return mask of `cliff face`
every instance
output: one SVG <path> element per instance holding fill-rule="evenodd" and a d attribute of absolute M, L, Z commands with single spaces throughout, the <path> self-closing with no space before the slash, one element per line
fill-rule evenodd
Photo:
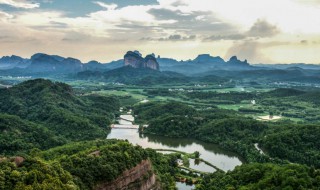
<path fill-rule="evenodd" d="M 135 68 L 143 68 L 145 67 L 145 63 L 143 58 L 140 56 L 142 55 L 137 52 L 128 51 L 124 57 L 124 62 L 126 67 L 127 66 L 129 65 Z"/>
<path fill-rule="evenodd" d="M 130 66 L 134 68 L 147 68 L 155 70 L 159 70 L 159 65 L 154 55 L 152 54 L 146 56 L 146 58 L 143 58 L 141 54 L 137 51 L 129 51 L 125 54 L 124 59 L 124 65 L 126 66 Z"/>
<path fill-rule="evenodd" d="M 159 65 L 156 59 L 153 55 L 147 55 L 145 59 L 146 65 L 145 65 L 146 67 L 154 70 L 159 70 L 159 68 L 160 70 Z"/>
<path fill-rule="evenodd" d="M 151 189 L 156 190 L 160 190 L 160 188 L 156 181 L 156 177 L 154 173 L 152 171 L 151 162 L 148 160 L 143 160 L 142 162 L 135 167 L 131 169 L 126 171 L 119 177 L 115 180 L 111 182 L 107 183 L 103 183 L 98 185 L 93 189 L 97 190 L 149 190 Z"/>

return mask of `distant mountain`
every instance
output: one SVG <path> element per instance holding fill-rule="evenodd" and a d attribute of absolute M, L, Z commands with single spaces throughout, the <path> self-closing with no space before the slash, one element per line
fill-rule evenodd
<path fill-rule="evenodd" d="M 217 56 L 218 57 L 213 57 L 209 54 L 200 54 L 202 55 L 198 55 L 193 61 L 193 63 L 198 64 L 224 64 L 225 62 L 221 57 Z"/>
<path fill-rule="evenodd" d="M 83 70 L 83 66 L 80 60 L 72 58 L 64 58 L 59 56 L 55 56 L 39 53 L 34 55 L 33 55 L 30 60 L 30 65 L 25 69 L 29 72 L 54 72 L 71 73 L 78 72 Z"/>
<path fill-rule="evenodd" d="M 85 70 L 93 70 L 93 71 L 105 69 L 104 65 L 99 62 L 95 61 L 91 61 L 87 63 L 83 65 L 83 66 Z"/>
<path fill-rule="evenodd" d="M 247 61 L 248 60 L 243 61 L 237 60 L 239 59 L 235 56 L 232 56 L 227 63 L 228 64 L 230 64 L 229 67 L 230 65 L 240 67 L 245 67 L 250 66 Z"/>
<path fill-rule="evenodd" d="M 208 54 L 200 54 L 202 55 L 198 55 L 194 60 L 180 61 L 178 61 L 173 59 L 163 58 L 159 58 L 157 59 L 160 65 L 161 70 L 164 71 L 171 71 L 189 75 L 191 75 L 217 70 L 234 70 L 238 71 L 245 70 L 250 70 L 255 68 L 249 64 L 245 59 L 245 61 L 241 61 L 235 56 L 231 57 L 229 61 L 225 62 L 220 56 L 214 57 Z"/>
<path fill-rule="evenodd" d="M 293 63 L 289 64 L 254 64 L 254 66 L 259 67 L 271 68 L 284 69 L 288 69 L 294 67 L 303 69 L 314 70 L 320 70 L 320 64 L 313 64 L 297 63 Z"/>
<path fill-rule="evenodd" d="M 300 70 L 310 79 L 304 79 L 307 81 L 319 81 L 314 73 L 316 70 L 320 70 L 320 65 L 302 64 L 304 63 L 292 64 L 260 64 L 250 65 L 247 60 L 241 61 L 236 56 L 232 56 L 227 62 L 218 56 L 212 56 L 209 54 L 201 54 L 192 60 L 180 61 L 170 58 L 165 58 L 152 54 L 148 55 L 144 58 L 138 51 L 128 51 L 123 57 L 125 58 L 107 63 L 101 63 L 97 61 L 91 61 L 87 63 L 83 63 L 79 60 L 74 58 L 66 58 L 56 55 L 49 55 L 41 53 L 34 54 L 30 59 L 26 59 L 16 56 L 7 56 L 0 58 L 0 75 L 39 75 L 41 76 L 61 74 L 69 74 L 87 71 L 97 71 L 102 73 L 108 71 L 120 68 L 126 66 L 130 66 L 136 68 L 147 68 L 155 70 L 169 71 L 186 75 L 203 75 L 214 74 L 218 72 L 218 76 L 228 73 L 243 71 L 266 70 L 287 70 Z M 296 78 L 292 80 L 298 80 L 299 74 Z"/>
<path fill-rule="evenodd" d="M 27 60 L 22 58 L 18 56 L 13 55 L 11 56 L 5 56 L 1 58 L 0 59 L 0 69 L 10 69 L 16 67 L 22 68 L 27 66 Z"/>

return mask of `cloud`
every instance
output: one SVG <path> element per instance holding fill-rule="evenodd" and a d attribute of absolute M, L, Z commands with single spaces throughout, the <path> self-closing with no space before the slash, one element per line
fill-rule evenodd
<path fill-rule="evenodd" d="M 230 57 L 235 55 L 239 57 L 241 59 L 247 59 L 249 62 L 254 63 L 274 63 L 274 61 L 271 56 L 264 53 L 266 49 L 282 46 L 290 47 L 291 43 L 286 41 L 282 42 L 277 41 L 263 42 L 259 42 L 255 40 L 245 40 L 247 41 L 236 42 L 229 48 L 227 52 L 225 57 Z"/>
<path fill-rule="evenodd" d="M 3 6 L 3 12 L 0 11 L 0 40 L 9 42 L 1 44 L 7 48 L 1 52 L 17 51 L 23 47 L 26 52 L 33 48 L 43 51 L 54 49 L 64 53 L 65 47 L 70 48 L 69 52 L 76 54 L 80 47 L 84 47 L 83 51 L 91 51 L 93 57 L 98 50 L 104 57 L 105 48 L 116 53 L 118 48 L 124 51 L 128 49 L 135 49 L 139 48 L 145 51 L 158 51 L 162 54 L 176 55 L 183 59 L 183 56 L 199 53 L 215 53 L 219 55 L 225 54 L 229 55 L 238 54 L 241 59 L 247 58 L 257 62 L 268 61 L 267 57 L 284 62 L 285 57 L 290 58 L 290 53 L 285 52 L 274 44 L 266 43 L 272 41 L 290 41 L 294 44 L 286 46 L 287 50 L 295 45 L 296 49 L 315 52 L 312 48 L 319 49 L 318 41 L 320 20 L 314 19 L 310 22 L 311 18 L 319 18 L 320 12 L 313 7 L 304 5 L 303 0 L 299 4 L 293 0 L 265 0 L 261 1 L 251 0 L 236 1 L 232 0 L 136 0 L 103 0 L 75 1 L 53 0 L 0 0 L 0 3 L 16 7 Z M 266 54 L 265 47 L 271 53 L 271 49 L 275 49 L 280 53 Z M 308 40 L 308 46 L 301 46 L 305 43 L 299 40 Z M 181 49 L 180 54 L 172 49 Z M 116 54 L 108 54 L 105 59 Z M 42 45 L 33 46 L 35 42 Z M 282 16 L 285 11 L 286 16 Z M 40 8 L 32 9 L 41 6 Z"/>
<path fill-rule="evenodd" d="M 320 6 L 320 0 L 307 0 L 309 1 L 303 0 L 293 0 L 295 1 L 302 4 L 302 5 L 315 6 Z"/>
<path fill-rule="evenodd" d="M 185 36 L 178 34 L 172 34 L 174 35 L 170 35 L 167 37 L 156 38 L 146 37 L 141 38 L 141 40 L 150 41 L 191 41 L 196 40 L 196 35 Z"/>
<path fill-rule="evenodd" d="M 280 29 L 275 25 L 270 24 L 270 23 L 265 20 L 261 19 L 258 19 L 250 28 L 248 31 L 244 32 L 239 32 L 236 34 L 216 35 L 212 35 L 203 39 L 203 41 L 211 41 L 230 40 L 235 40 L 233 41 L 242 40 L 256 38 L 263 38 L 272 37 L 280 33 Z"/>
<path fill-rule="evenodd" d="M 0 4 L 4 4 L 9 5 L 16 8 L 31 9 L 40 7 L 40 4 L 38 3 L 34 3 L 27 0 L 0 0 Z"/>
<path fill-rule="evenodd" d="M 253 25 L 248 32 L 247 31 L 248 36 L 255 37 L 271 37 L 280 33 L 280 31 L 277 26 L 271 24 L 265 20 L 262 19 L 258 19 Z"/>
<path fill-rule="evenodd" d="M 13 17 L 14 16 L 5 12 L 0 11 L 0 20 L 3 21 Z"/>
<path fill-rule="evenodd" d="M 266 63 L 270 63 L 273 61 L 271 60 L 261 52 L 261 49 L 263 45 L 261 43 L 253 41 L 244 41 L 246 42 L 235 43 L 227 52 L 225 57 L 229 58 L 235 55 L 239 57 L 241 59 L 246 59 L 250 62 L 253 63 L 257 63 L 261 62 Z"/>
<path fill-rule="evenodd" d="M 98 1 L 94 2 L 94 3 L 102 7 L 107 9 L 108 10 L 115 10 L 118 6 L 118 5 L 113 3 L 111 4 L 104 3 L 99 1 Z"/>
<path fill-rule="evenodd" d="M 212 41 L 227 40 L 241 40 L 246 38 L 248 37 L 243 34 L 232 34 L 230 35 L 213 35 L 204 39 L 203 41 Z"/>
<path fill-rule="evenodd" d="M 209 11 L 200 11 L 194 10 L 196 11 L 184 10 L 183 8 L 179 9 L 170 9 L 173 7 L 162 8 L 153 8 L 148 11 L 154 18 L 156 20 L 167 20 L 165 21 L 173 20 L 174 22 L 165 23 L 160 25 L 162 28 L 183 32 L 191 32 L 195 33 L 208 34 L 213 32 L 217 34 L 223 31 L 225 32 L 236 29 L 232 25 L 216 17 Z"/>

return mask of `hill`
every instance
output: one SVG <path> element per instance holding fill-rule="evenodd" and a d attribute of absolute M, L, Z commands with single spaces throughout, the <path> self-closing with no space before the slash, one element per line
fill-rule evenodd
<path fill-rule="evenodd" d="M 0 89 L 0 113 L 18 116 L 26 122 L 31 121 L 44 129 L 43 133 L 47 130 L 57 138 L 62 139 L 62 142 L 69 141 L 74 141 L 87 140 L 105 137 L 115 113 L 119 110 L 119 103 L 117 99 L 113 97 L 85 96 L 76 96 L 71 87 L 65 84 L 42 79 L 33 80 L 27 81 L 8 89 Z M 12 129 L 19 131 L 19 126 L 11 125 Z M 39 147 L 41 148 L 53 147 L 56 143 L 53 143 L 48 146 Z M 20 136 L 21 140 L 25 140 L 26 136 Z M 32 127 L 35 129 L 34 134 L 36 132 L 37 127 Z M 19 121 L 24 123 L 24 121 Z"/>
<path fill-rule="evenodd" d="M 113 189 L 134 189 L 140 187 L 147 187 L 157 189 L 171 189 L 175 187 L 174 179 L 169 175 L 173 168 L 170 165 L 171 156 L 165 156 L 150 149 L 146 150 L 138 146 L 134 146 L 125 141 L 109 140 L 97 140 L 95 141 L 88 141 L 70 144 L 54 148 L 47 151 L 39 151 L 23 157 L 0 157 L 0 189 L 52 189 L 75 190 L 104 189 L 107 187 L 116 187 Z"/>
<path fill-rule="evenodd" d="M 48 149 L 48 148 L 64 144 L 66 140 L 56 135 L 45 127 L 39 124 L 38 124 L 24 120 L 18 117 L 4 114 L 0 114 L 0 154 L 10 155 L 14 155 L 16 153 L 21 152 L 25 150 L 30 150 L 35 148 L 42 149 Z"/>

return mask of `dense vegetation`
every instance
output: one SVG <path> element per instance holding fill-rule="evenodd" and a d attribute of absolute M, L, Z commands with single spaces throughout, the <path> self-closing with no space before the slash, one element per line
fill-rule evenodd
<path fill-rule="evenodd" d="M 232 171 L 226 173 L 218 172 L 214 173 L 207 177 L 205 177 L 201 183 L 197 185 L 197 190 L 218 190 L 225 189 L 234 190 L 239 189 L 243 190 L 250 189 L 272 189 L 277 190 L 288 189 L 318 189 L 320 185 L 320 171 L 300 165 L 295 164 L 283 165 L 281 166 L 273 164 L 260 164 L 257 163 L 253 164 L 247 164 L 237 167 Z"/>
<path fill-rule="evenodd" d="M 34 148 L 42 149 L 46 149 L 52 147 L 64 144 L 66 142 L 65 139 L 55 135 L 54 133 L 43 126 L 38 124 L 23 120 L 16 116 L 6 115 L 0 114 L 0 150 L 1 154 L 7 154 L 12 155 L 19 152 L 26 150 L 30 150 Z"/>
<path fill-rule="evenodd" d="M 116 98 L 112 97 L 82 96 L 80 97 L 75 95 L 71 87 L 62 83 L 55 83 L 48 80 L 38 79 L 27 81 L 8 89 L 0 89 L 0 113 L 12 115 L 17 117 L 11 117 L 7 115 L 1 115 L 4 121 L 1 124 L 1 134 L 6 134 L 5 138 L 1 138 L 0 145 L 3 149 L 0 149 L 0 154 L 7 153 L 12 153 L 16 150 L 28 150 L 33 147 L 44 149 L 51 147 L 70 141 L 74 141 L 87 140 L 99 138 L 105 138 L 109 126 L 114 118 L 114 114 L 119 110 L 119 102 Z M 48 141 L 44 142 L 45 138 Z"/>
<path fill-rule="evenodd" d="M 223 91 L 229 84 L 232 88 L 236 82 L 212 75 L 203 77 L 188 77 L 174 73 L 151 71 L 133 72 L 132 68 L 123 68 L 112 71 L 91 73 L 87 72 L 78 74 L 79 78 L 131 84 L 131 87 L 112 84 L 99 87 L 89 84 L 91 88 L 74 90 L 66 84 L 40 79 L 25 82 L 8 89 L 0 89 L 0 156 L 0 185 L 0 189 L 91 189 L 99 183 L 114 180 L 125 170 L 133 167 L 144 159 L 150 159 L 153 165 L 153 171 L 164 189 L 172 189 L 174 185 L 174 177 L 179 171 L 175 162 L 179 155 L 163 155 L 149 149 L 144 150 L 140 147 L 134 147 L 123 141 L 85 141 L 106 137 L 108 126 L 118 113 L 121 101 L 122 105 L 130 105 L 125 110 L 131 109 L 131 105 L 144 99 L 161 101 L 134 105 L 135 123 L 150 125 L 142 132 L 173 137 L 188 137 L 216 144 L 225 149 L 235 152 L 248 162 L 227 173 L 218 172 L 204 178 L 196 188 L 201 189 L 317 189 L 319 185 L 320 151 L 320 130 L 319 91 L 307 88 L 295 89 L 283 88 L 267 91 Z M 269 114 L 285 116 L 289 119 L 275 122 L 261 122 L 256 120 L 258 116 Z M 17 154 L 25 158 L 22 165 L 13 162 Z M 243 71 L 251 77 L 259 77 L 259 72 Z M 262 154 L 254 147 L 255 142 L 267 154 Z M 125 95 L 118 97 L 106 95 L 113 92 Z M 281 79 L 282 71 L 271 75 Z M 144 88 L 137 88 L 133 85 L 144 86 Z M 66 145 L 73 141 L 83 141 Z M 218 109 L 219 106 L 230 110 Z M 175 87 L 167 85 L 180 84 Z M 250 102 L 255 99 L 256 105 Z M 214 85 L 208 86 L 209 81 Z M 104 94 L 104 96 L 94 94 Z"/>
<path fill-rule="evenodd" d="M 6 190 L 9 189 L 74 189 L 91 189 L 100 184 L 110 182 L 118 177 L 127 169 L 131 169 L 143 160 L 150 159 L 154 165 L 154 170 L 149 172 L 155 172 L 163 189 L 170 189 L 175 185 L 170 173 L 175 172 L 173 162 L 175 158 L 171 156 L 164 156 L 150 149 L 145 150 L 138 146 L 134 146 L 124 141 L 108 140 L 100 141 L 92 141 L 70 144 L 45 151 L 44 152 L 34 151 L 32 155 L 27 157 L 21 164 L 15 164 L 10 158 L 6 159 L 1 159 L 0 164 L 0 189 Z"/>
<path fill-rule="evenodd" d="M 277 158 L 289 160 L 291 162 L 306 164 L 320 169 L 320 146 L 319 142 L 320 136 L 320 125 L 294 125 L 282 124 L 280 125 L 273 125 L 270 129 L 266 135 L 261 141 L 261 145 L 267 150 L 269 155 Z"/>
<path fill-rule="evenodd" d="M 136 115 L 138 115 L 137 120 L 137 122 L 145 122 L 150 120 L 154 118 L 162 117 L 167 115 L 171 115 L 184 116 L 192 115 L 197 111 L 191 107 L 181 103 L 176 102 L 172 102 L 170 103 L 154 103 L 142 104 L 138 106 L 136 106 L 134 110 Z"/>

